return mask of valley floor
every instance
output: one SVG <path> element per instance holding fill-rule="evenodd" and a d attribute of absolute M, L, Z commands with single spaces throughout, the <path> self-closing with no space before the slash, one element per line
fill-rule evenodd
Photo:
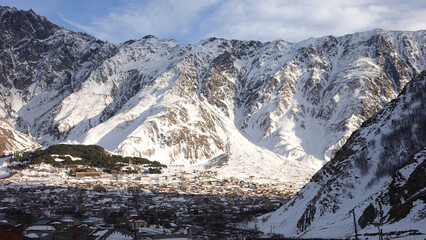
<path fill-rule="evenodd" d="M 22 170 L 0 180 L 0 205 L 1 225 L 13 227 L 19 233 L 29 236 L 48 234 L 66 235 L 74 231 L 84 234 L 85 239 L 109 239 L 100 236 L 119 234 L 133 236 L 135 231 L 138 237 L 175 237 L 207 236 L 211 238 L 225 238 L 236 239 L 262 236 L 260 232 L 248 222 L 261 215 L 276 210 L 290 197 L 292 193 L 282 189 L 276 184 L 264 184 L 234 179 L 217 179 L 214 172 L 181 172 L 170 169 L 159 175 L 123 175 L 117 176 L 106 174 L 96 177 L 80 177 L 70 176 L 66 170 L 61 168 L 54 168 L 49 165 L 42 164 Z M 113 234 L 113 229 L 120 232 Z"/>

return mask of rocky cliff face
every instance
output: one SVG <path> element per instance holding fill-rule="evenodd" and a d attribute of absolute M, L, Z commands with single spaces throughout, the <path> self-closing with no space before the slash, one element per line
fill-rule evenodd
<path fill-rule="evenodd" d="M 377 30 L 338 37 L 313 38 L 299 43 L 242 41 L 211 38 L 195 44 L 183 45 L 173 40 L 160 39 L 150 36 L 120 44 L 111 44 L 80 33 L 75 33 L 57 26 L 34 13 L 2 7 L 0 23 L 1 44 L 0 113 L 20 130 L 31 133 L 39 143 L 46 145 L 62 142 L 74 142 L 100 145 L 111 151 L 126 155 L 143 156 L 169 164 L 220 166 L 228 172 L 253 175 L 251 170 L 259 168 L 258 174 L 291 180 L 294 176 L 286 169 L 294 167 L 293 173 L 308 176 L 330 159 L 360 124 L 394 98 L 414 75 L 425 68 L 425 31 L 411 32 L 397 32 Z"/>
<path fill-rule="evenodd" d="M 426 83 L 426 72 L 422 72 L 419 76 L 410 82 L 396 99 L 392 101 L 381 111 L 363 123 L 359 129 L 355 131 L 331 161 L 327 163 L 293 199 L 274 213 L 264 217 L 262 222 L 264 229 L 268 230 L 271 226 L 276 226 L 280 233 L 287 235 L 299 236 L 334 237 L 340 238 L 354 236 L 352 208 L 354 209 L 359 232 L 363 234 L 377 232 L 375 224 L 381 224 L 385 233 L 411 231 L 424 233 L 426 204 L 426 188 L 425 171 L 426 149 L 426 114 L 424 110 Z"/>
<path fill-rule="evenodd" d="M 27 151 L 41 147 L 38 143 L 34 141 L 31 137 L 18 131 L 8 124 L 4 119 L 0 118 L 0 156 L 4 155 L 8 155 L 21 152 Z"/>

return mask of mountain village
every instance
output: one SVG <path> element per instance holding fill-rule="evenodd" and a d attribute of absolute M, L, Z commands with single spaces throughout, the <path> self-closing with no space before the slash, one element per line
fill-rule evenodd
<path fill-rule="evenodd" d="M 215 171 L 194 171 L 190 173 L 181 170 L 174 174 L 114 175 L 88 173 L 84 176 L 69 176 L 60 185 L 53 175 L 62 171 L 43 164 L 32 171 L 24 170 L 1 180 L 0 194 L 0 213 L 2 221 L 0 228 L 22 233 L 29 238 L 44 239 L 107 239 L 118 234 L 134 239 L 143 239 L 143 237 L 161 238 L 180 237 L 216 237 L 257 236 L 261 233 L 254 226 L 249 224 L 254 218 L 277 209 L 295 193 L 287 190 L 280 190 L 279 184 L 257 184 L 252 177 L 245 181 L 234 178 L 228 179 L 217 179 Z"/>

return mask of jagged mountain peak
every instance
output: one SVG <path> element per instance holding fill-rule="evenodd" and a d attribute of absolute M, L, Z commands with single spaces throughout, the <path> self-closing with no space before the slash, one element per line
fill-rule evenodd
<path fill-rule="evenodd" d="M 18 10 L 15 8 L 4 7 L 0 7 L 0 36 L 2 40 L 0 42 L 0 48 L 4 49 L 9 48 L 13 45 L 19 48 L 19 44 L 30 39 L 36 39 L 41 40 L 45 39 L 52 34 L 57 30 L 61 28 L 54 24 L 53 24 L 43 17 L 37 15 L 32 11 L 26 11 Z"/>

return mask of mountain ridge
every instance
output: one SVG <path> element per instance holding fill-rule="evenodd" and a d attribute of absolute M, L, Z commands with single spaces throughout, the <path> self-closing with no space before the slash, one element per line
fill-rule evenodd
<path fill-rule="evenodd" d="M 267 43 L 210 38 L 195 44 L 183 45 L 173 40 L 160 39 L 150 36 L 120 44 L 108 43 L 86 35 L 59 28 L 52 32 L 37 33 L 46 39 L 23 40 L 9 48 L 1 48 L 2 70 L 0 81 L 2 90 L 0 96 L 4 102 L 0 107 L 0 113 L 19 130 L 30 133 L 41 144 L 72 143 L 97 144 L 111 151 L 130 156 L 145 156 L 163 163 L 206 166 L 215 167 L 214 161 L 220 158 L 222 170 L 228 174 L 252 175 L 252 169 L 259 169 L 259 176 L 301 181 L 312 174 L 330 159 L 356 128 L 365 120 L 395 97 L 412 76 L 425 68 L 425 31 L 403 32 L 377 30 L 338 37 L 329 36 L 317 39 L 312 38 L 298 43 L 290 43 L 280 40 Z M 4 12 L 14 11 L 1 9 L 2 37 L 12 42 Z M 40 58 L 32 63 L 24 60 L 28 50 Z M 25 20 L 19 23 L 25 26 L 36 25 Z M 289 173 L 289 168 L 295 168 L 294 175 Z M 11 61 L 7 56 L 14 56 Z"/>

